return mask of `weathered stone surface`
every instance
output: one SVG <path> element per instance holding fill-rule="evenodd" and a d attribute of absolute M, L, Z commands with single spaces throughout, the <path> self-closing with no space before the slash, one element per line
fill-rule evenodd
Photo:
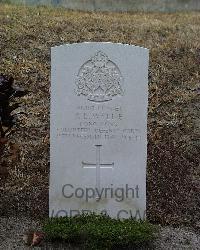
<path fill-rule="evenodd" d="M 136 46 L 107 43 L 84 43 L 80 44 L 66 45 L 52 48 L 51 125 L 51 161 L 50 184 L 50 216 L 74 215 L 78 213 L 89 212 L 105 212 L 114 217 L 132 217 L 143 218 L 146 210 L 146 173 L 147 119 L 147 104 L 148 90 L 147 86 L 148 58 L 148 50 Z"/>

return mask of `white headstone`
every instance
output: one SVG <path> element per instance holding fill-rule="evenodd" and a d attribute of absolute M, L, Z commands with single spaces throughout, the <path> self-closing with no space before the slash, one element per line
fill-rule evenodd
<path fill-rule="evenodd" d="M 51 55 L 52 62 L 51 83 L 51 153 L 49 211 L 49 216 L 72 216 L 79 214 L 92 212 L 101 213 L 106 213 L 112 217 L 119 218 L 134 217 L 141 220 L 145 217 L 146 203 L 146 172 L 147 150 L 147 115 L 148 93 L 148 50 L 137 46 L 108 43 L 81 43 L 79 44 L 65 45 L 52 48 Z"/>

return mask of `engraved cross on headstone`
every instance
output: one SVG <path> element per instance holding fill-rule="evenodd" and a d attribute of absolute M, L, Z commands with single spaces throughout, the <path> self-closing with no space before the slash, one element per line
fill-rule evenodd
<path fill-rule="evenodd" d="M 99 192 L 100 190 L 100 170 L 103 169 L 113 169 L 114 165 L 114 161 L 113 163 L 101 163 L 101 160 L 100 149 L 102 145 L 95 145 L 96 147 L 96 163 L 83 162 L 82 160 L 82 167 L 85 168 L 91 168 L 96 169 L 96 187 Z M 98 194 L 97 195 L 96 199 L 98 200 L 99 199 Z"/>

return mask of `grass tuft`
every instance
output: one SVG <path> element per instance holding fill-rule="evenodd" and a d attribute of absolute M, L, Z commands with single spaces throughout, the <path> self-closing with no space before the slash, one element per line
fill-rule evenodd
<path fill-rule="evenodd" d="M 69 244 L 81 246 L 81 249 L 118 249 L 145 246 L 151 243 L 155 237 L 157 230 L 155 226 L 146 221 L 137 221 L 133 219 L 127 219 L 123 220 L 113 219 L 105 215 L 87 214 L 83 215 L 79 215 L 74 217 L 66 217 L 52 218 L 48 219 L 44 225 L 43 229 L 46 234 L 47 238 L 52 241 L 63 241 Z"/>

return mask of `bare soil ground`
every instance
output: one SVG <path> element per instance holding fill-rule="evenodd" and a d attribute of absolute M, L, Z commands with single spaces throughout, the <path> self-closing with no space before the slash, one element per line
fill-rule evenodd
<path fill-rule="evenodd" d="M 22 86 L 31 92 L 22 99 L 22 106 L 18 111 L 23 111 L 28 115 L 20 115 L 18 126 L 11 131 L 5 153 L 2 157 L 7 160 L 9 174 L 7 178 L 0 178 L 0 216 L 12 216 L 20 214 L 37 218 L 48 216 L 49 147 L 50 65 L 50 47 L 66 43 L 90 41 L 108 41 L 142 46 L 150 49 L 149 88 L 148 133 L 147 200 L 148 207 L 147 214 L 150 221 L 166 225 L 185 225 L 200 229 L 200 121 L 200 86 L 199 82 L 200 78 L 199 68 L 200 58 L 200 13 L 153 14 L 135 13 L 120 14 L 106 13 L 85 13 L 40 7 L 36 8 L 18 7 L 0 4 L 0 72 L 12 75 L 16 80 L 16 84 Z M 14 157 L 10 156 L 14 149 Z"/>

